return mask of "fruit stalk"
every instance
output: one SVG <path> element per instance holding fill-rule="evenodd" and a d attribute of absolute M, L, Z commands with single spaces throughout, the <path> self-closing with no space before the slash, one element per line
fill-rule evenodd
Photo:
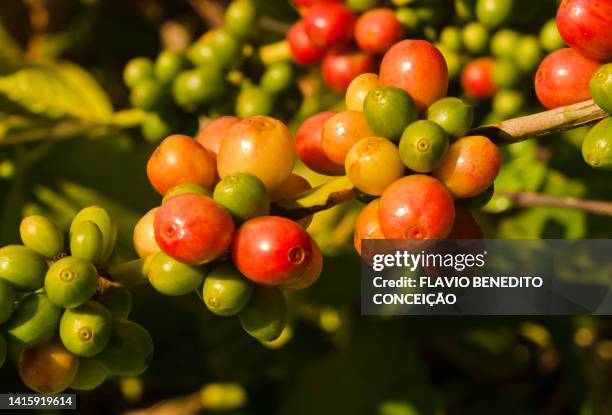
<path fill-rule="evenodd" d="M 509 198 L 515 204 L 522 207 L 544 206 L 551 207 L 579 210 L 590 213 L 608 216 L 612 216 L 612 202 L 596 200 L 584 200 L 571 197 L 557 197 L 529 192 L 499 192 L 498 195 Z"/>

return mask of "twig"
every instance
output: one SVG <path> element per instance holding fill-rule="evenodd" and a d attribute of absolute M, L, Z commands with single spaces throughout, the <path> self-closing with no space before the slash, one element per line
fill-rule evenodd
<path fill-rule="evenodd" d="M 223 26 L 224 22 L 224 10 L 223 6 L 219 1 L 211 0 L 189 0 L 192 7 L 207 23 L 211 28 L 215 28 Z"/>
<path fill-rule="evenodd" d="M 544 206 L 560 208 L 580 210 L 590 213 L 608 216 L 612 216 L 612 202 L 593 200 L 584 200 L 571 197 L 557 197 L 528 192 L 496 192 L 497 195 L 509 198 L 514 203 L 519 206 L 523 207 Z"/>
<path fill-rule="evenodd" d="M 259 26 L 264 30 L 273 33 L 285 36 L 289 32 L 291 25 L 281 21 L 268 16 L 263 15 L 259 20 Z"/>
<path fill-rule="evenodd" d="M 186 415 L 190 415 L 198 413 L 203 407 L 199 393 L 194 393 L 189 395 L 162 401 L 148 408 L 126 412 L 123 415 L 173 415 L 177 414 Z"/>

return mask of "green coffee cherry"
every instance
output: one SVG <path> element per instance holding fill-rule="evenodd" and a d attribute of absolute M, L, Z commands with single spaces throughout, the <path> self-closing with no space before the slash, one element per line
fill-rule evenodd
<path fill-rule="evenodd" d="M 218 60 L 217 64 L 224 68 L 233 68 L 240 64 L 243 46 L 241 41 L 224 28 L 218 28 L 210 31 L 205 34 L 203 40 L 210 43 L 216 54 Z"/>
<path fill-rule="evenodd" d="M 404 29 L 407 34 L 412 34 L 416 33 L 421 25 L 419 18 L 415 11 L 409 7 L 402 7 L 395 10 L 396 17 Z"/>
<path fill-rule="evenodd" d="M 364 12 L 376 7 L 380 0 L 347 0 L 346 5 L 352 10 L 358 13 Z"/>
<path fill-rule="evenodd" d="M 204 302 L 209 310 L 215 314 L 222 316 L 232 316 L 238 314 L 246 305 L 250 299 L 254 288 L 254 284 L 240 273 L 231 263 L 223 263 L 213 268 L 204 281 L 202 296 Z"/>
<path fill-rule="evenodd" d="M 187 52 L 187 56 L 190 61 L 196 66 L 200 67 L 213 66 L 217 67 L 219 66 L 217 54 L 211 43 L 201 39 L 191 45 Z"/>
<path fill-rule="evenodd" d="M 437 124 L 431 121 L 425 120 L 421 120 L 413 123 L 405 130 L 400 141 L 400 156 L 403 162 L 410 170 L 420 173 L 427 173 L 432 171 L 439 165 L 447 151 L 449 146 L 448 134 Z"/>
<path fill-rule="evenodd" d="M 79 361 L 79 367 L 76 375 L 70 386 L 70 388 L 75 390 L 90 391 L 95 389 L 101 385 L 107 379 L 111 372 L 101 363 L 95 358 L 87 358 L 81 357 Z"/>
<path fill-rule="evenodd" d="M 609 114 L 612 114 L 612 62 L 601 66 L 594 74 L 591 79 L 589 86 L 591 95 L 596 104 Z"/>
<path fill-rule="evenodd" d="M 515 46 L 514 59 L 519 69 L 525 73 L 532 73 L 537 69 L 543 57 L 543 53 L 538 40 L 537 36 L 523 36 Z"/>
<path fill-rule="evenodd" d="M 471 105 L 461 99 L 454 97 L 447 97 L 434 102 L 427 110 L 427 119 L 439 125 L 446 133 L 452 137 L 457 138 L 463 137 L 471 127 L 474 116 L 474 111 Z"/>
<path fill-rule="evenodd" d="M 488 29 L 481 23 L 477 22 L 471 22 L 464 27 L 462 33 L 462 37 L 464 48 L 470 53 L 478 55 L 485 53 L 489 44 L 489 39 L 490 37 Z"/>
<path fill-rule="evenodd" d="M 544 50 L 549 53 L 562 48 L 565 46 L 565 43 L 559 32 L 558 27 L 557 29 L 556 19 L 552 18 L 545 23 L 540 30 L 539 39 L 541 45 Z"/>
<path fill-rule="evenodd" d="M 141 326 L 129 320 L 115 319 L 113 323 L 111 338 L 106 348 L 97 356 L 97 360 L 115 375 L 124 376 L 137 376 L 143 373 L 149 366 L 153 357 L 154 348 L 152 339 L 148 331 Z"/>
<path fill-rule="evenodd" d="M 368 124 L 377 135 L 393 140 L 397 141 L 406 127 L 412 122 L 417 119 L 417 111 L 414 102 L 408 93 L 400 88 L 389 86 L 382 86 L 372 89 L 368 94 L 364 102 L 364 114 Z"/>
<path fill-rule="evenodd" d="M 463 46 L 462 43 L 462 39 L 461 28 L 457 26 L 446 26 L 440 34 L 440 38 L 439 40 L 442 45 L 448 49 L 453 52 L 461 52 Z"/>
<path fill-rule="evenodd" d="M 266 115 L 270 114 L 273 108 L 273 98 L 270 92 L 259 86 L 245 86 L 240 92 L 237 98 L 236 103 L 235 112 L 238 117 L 247 118 L 256 115 Z"/>
<path fill-rule="evenodd" d="M 112 293 L 103 295 L 98 299 L 99 303 L 105 307 L 111 314 L 114 319 L 127 319 L 132 309 L 132 297 L 130 291 L 126 288 L 120 288 L 122 289 L 114 290 Z"/>
<path fill-rule="evenodd" d="M 514 90 L 499 90 L 494 96 L 492 102 L 492 107 L 493 111 L 505 118 L 508 118 L 516 115 L 522 110 L 525 104 L 525 97 L 522 92 Z"/>
<path fill-rule="evenodd" d="M 470 21 L 476 18 L 475 8 L 476 9 L 476 0 L 454 0 L 455 11 L 456 15 L 463 21 Z"/>
<path fill-rule="evenodd" d="M 52 258 L 63 251 L 64 247 L 64 238 L 62 233 L 55 224 L 45 217 L 40 215 L 31 215 L 22 220 L 20 226 L 20 234 L 23 244 L 29 248 L 48 258 Z"/>
<path fill-rule="evenodd" d="M 150 283 L 155 289 L 163 294 L 171 296 L 178 296 L 187 294 L 198 288 L 202 283 L 206 274 L 206 268 L 202 266 L 191 266 L 177 261 L 162 252 L 158 252 L 153 258 L 148 270 L 148 275 Z"/>
<path fill-rule="evenodd" d="M 478 0 L 476 4 L 476 15 L 479 21 L 491 29 L 507 23 L 511 20 L 514 10 L 514 0 Z"/>
<path fill-rule="evenodd" d="M 179 122 L 175 113 L 171 112 L 150 112 L 145 115 L 141 128 L 141 132 L 143 136 L 148 142 L 157 143 L 173 133 L 179 128 Z"/>
<path fill-rule="evenodd" d="M 156 79 L 163 84 L 171 84 L 173 80 L 177 77 L 180 72 L 186 68 L 187 64 L 186 58 L 181 52 L 169 50 L 165 50 L 160 53 L 155 61 L 154 68 Z"/>
<path fill-rule="evenodd" d="M 20 245 L 8 245 L 0 249 L 0 278 L 11 284 L 16 291 L 35 291 L 42 287 L 44 283 L 44 277 L 48 267 L 44 257 L 30 248 Z"/>
<path fill-rule="evenodd" d="M 5 327 L 8 339 L 25 347 L 32 348 L 40 346 L 48 342 L 56 335 L 62 311 L 62 310 L 51 302 L 47 295 L 43 294 L 30 294 L 19 303 Z"/>
<path fill-rule="evenodd" d="M 146 79 L 153 79 L 154 75 L 154 70 L 152 61 L 150 59 L 142 57 L 138 57 L 133 59 L 125 66 L 123 76 L 125 84 L 130 88 L 134 87 L 138 83 Z"/>
<path fill-rule="evenodd" d="M 104 252 L 104 241 L 99 227 L 94 222 L 87 220 L 85 220 L 78 223 L 74 226 L 70 236 L 70 248 L 72 256 L 87 260 L 93 263 L 98 263 Z"/>
<path fill-rule="evenodd" d="M 275 287 L 259 285 L 255 287 L 249 302 L 239 314 L 240 321 L 243 328 L 248 334 L 261 341 L 271 341 L 277 339 L 283 331 L 287 321 L 287 306 L 285 298 L 281 290 Z"/>
<path fill-rule="evenodd" d="M 9 283 L 5 281 L 0 279 L 0 324 L 8 320 L 12 314 L 14 309 L 15 296 L 14 291 L 12 287 Z"/>
<path fill-rule="evenodd" d="M 494 56 L 501 58 L 506 58 L 513 59 L 516 47 L 521 37 L 519 33 L 513 30 L 509 29 L 503 29 L 496 32 L 491 39 L 491 51 Z"/>
<path fill-rule="evenodd" d="M 167 191 L 162 200 L 162 204 L 171 198 L 178 195 L 187 193 L 202 194 L 200 195 L 210 196 L 210 193 L 205 189 L 200 186 L 193 184 L 182 184 L 174 187 Z"/>
<path fill-rule="evenodd" d="M 494 183 L 486 189 L 486 190 L 479 194 L 470 198 L 460 199 L 460 203 L 470 209 L 479 209 L 487 205 L 492 198 L 494 193 Z"/>
<path fill-rule="evenodd" d="M 261 87 L 272 94 L 277 94 L 286 90 L 291 86 L 293 78 L 293 66 L 288 62 L 285 61 L 272 64 L 267 67 L 260 80 Z"/>
<path fill-rule="evenodd" d="M 101 352 L 107 345 L 110 339 L 112 328 L 112 317 L 110 312 L 100 304 L 94 301 L 90 301 L 80 306 L 72 309 L 66 310 L 61 317 L 59 329 L 60 338 L 65 347 L 75 355 L 87 357 L 91 357 Z"/>
<path fill-rule="evenodd" d="M 494 63 L 492 77 L 495 85 L 499 88 L 511 88 L 517 86 L 521 80 L 521 72 L 513 60 L 504 58 L 505 59 L 497 59 Z"/>
<path fill-rule="evenodd" d="M 241 223 L 256 217 L 267 215 L 270 210 L 270 200 L 268 192 L 262 181 L 257 177 L 248 173 L 235 173 L 226 177 L 219 181 L 214 190 L 213 199 L 227 209 L 237 223 Z"/>
<path fill-rule="evenodd" d="M 70 239 L 72 239 L 72 234 L 76 226 L 83 221 L 90 221 L 96 224 L 101 231 L 104 245 L 103 253 L 98 263 L 104 263 L 109 259 L 113 252 L 115 247 L 117 236 L 117 226 L 106 210 L 98 206 L 91 206 L 83 209 L 74 217 L 70 229 Z"/>
<path fill-rule="evenodd" d="M 598 170 L 612 170 L 612 117 L 608 117 L 596 124 L 589 132 L 584 139 L 582 145 L 582 154 L 585 161 L 594 168 Z"/>
<path fill-rule="evenodd" d="M 68 308 L 75 308 L 85 303 L 95 294 L 98 282 L 98 274 L 96 269 L 91 262 L 80 258 L 72 257 L 64 257 L 50 266 L 45 278 L 45 290 L 51 301 L 59 307 Z"/>
<path fill-rule="evenodd" d="M 222 73 L 219 68 L 212 65 L 209 65 L 191 70 L 181 72 L 173 82 L 172 91 L 174 98 L 178 105 L 185 107 L 193 107 L 209 103 L 223 94 L 225 90 L 225 80 Z"/>
<path fill-rule="evenodd" d="M 168 101 L 163 86 L 158 81 L 151 79 L 146 79 L 136 84 L 132 89 L 130 96 L 130 102 L 133 107 L 145 110 L 146 111 L 151 111 L 155 109 L 163 107 Z"/>
<path fill-rule="evenodd" d="M 7 354 L 7 344 L 5 339 L 3 335 L 0 333 L 0 369 L 2 368 L 6 360 Z"/>
<path fill-rule="evenodd" d="M 259 18 L 259 14 L 254 0 L 235 0 L 230 3 L 225 12 L 224 19 L 226 29 L 233 35 L 238 38 L 243 39 L 247 38 L 256 31 Z"/>
<path fill-rule="evenodd" d="M 447 64 L 449 79 L 458 79 L 461 73 L 464 63 L 464 58 L 460 54 L 449 49 L 445 46 L 441 44 L 436 44 L 436 46 L 440 52 L 443 56 Z"/>

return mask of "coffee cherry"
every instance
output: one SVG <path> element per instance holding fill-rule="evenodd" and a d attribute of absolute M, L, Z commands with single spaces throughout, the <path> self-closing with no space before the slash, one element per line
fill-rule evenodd
<path fill-rule="evenodd" d="M 147 330 L 138 324 L 131 321 L 120 319 L 114 319 L 113 324 L 111 338 L 106 348 L 97 356 L 97 360 L 105 366 L 112 373 L 119 376 L 138 376 L 146 371 L 150 364 L 153 357 L 153 341 Z"/>
<path fill-rule="evenodd" d="M 610 114 L 612 114 L 612 63 L 601 66 L 593 75 L 589 84 L 589 89 L 592 97 L 596 104 Z"/>
<path fill-rule="evenodd" d="M 490 48 L 493 55 L 499 58 L 513 59 L 514 57 L 516 47 L 519 42 L 521 37 L 519 33 L 510 29 L 503 29 L 498 31 L 492 36 Z"/>
<path fill-rule="evenodd" d="M 356 16 L 347 6 L 341 3 L 320 3 L 312 7 L 307 15 L 304 19 L 305 30 L 309 38 L 315 47 L 324 50 L 328 50 L 332 47 L 336 47 L 341 46 L 347 43 L 352 39 Z"/>
<path fill-rule="evenodd" d="M 76 224 L 73 228 L 70 237 L 70 251 L 72 256 L 87 260 L 93 263 L 98 263 L 100 258 L 104 253 L 104 246 L 102 234 L 99 227 L 91 221 L 83 220 Z"/>
<path fill-rule="evenodd" d="M 421 24 L 419 17 L 414 9 L 409 7 L 400 7 L 395 10 L 396 17 L 402 26 L 405 32 L 412 35 L 416 34 L 420 28 Z"/>
<path fill-rule="evenodd" d="M 462 37 L 464 48 L 473 55 L 481 55 L 485 53 L 489 44 L 490 36 L 488 29 L 482 23 L 476 22 L 470 22 L 462 29 Z"/>
<path fill-rule="evenodd" d="M 157 213 L 154 224 L 156 240 L 159 246 L 165 253 L 178 261 L 188 264 L 201 264 L 209 262 L 221 256 L 229 248 L 234 231 L 234 225 L 230 214 L 221 206 L 209 197 L 195 194 L 182 194 L 172 198 L 162 205 Z"/>
<path fill-rule="evenodd" d="M 312 252 L 312 259 L 299 279 L 280 285 L 280 288 L 284 290 L 295 291 L 304 289 L 310 286 L 316 282 L 320 276 L 323 270 L 323 256 L 319 247 L 315 241 L 311 238 Z"/>
<path fill-rule="evenodd" d="M 0 324 L 8 320 L 12 314 L 14 309 L 15 295 L 14 291 L 11 285 L 7 282 L 1 279 L 0 280 Z"/>
<path fill-rule="evenodd" d="M 436 44 L 436 46 L 444 58 L 448 69 L 449 79 L 456 80 L 459 76 L 464 64 L 465 58 L 464 56 L 447 48 L 447 47 L 441 44 Z"/>
<path fill-rule="evenodd" d="M 7 344 L 5 338 L 0 333 L 0 370 L 3 366 L 5 361 L 6 361 L 7 351 Z"/>
<path fill-rule="evenodd" d="M 13 288 L 18 291 L 35 291 L 42 287 L 44 283 L 44 276 L 47 270 L 47 264 L 44 257 L 30 248 L 20 245 L 9 245 L 4 247 L 0 248 L 0 278 L 12 285 Z"/>
<path fill-rule="evenodd" d="M 298 195 L 311 189 L 312 187 L 308 181 L 303 177 L 294 173 L 292 173 L 287 180 L 270 195 L 271 202 L 276 202 Z M 313 215 L 311 215 L 296 221 L 306 230 L 312 221 Z"/>
<path fill-rule="evenodd" d="M 594 59 L 609 61 L 612 57 L 612 42 L 609 31 L 612 26 L 612 5 L 609 1 L 577 0 L 563 0 L 558 9 L 556 17 L 556 22 L 561 35 L 567 44 L 582 55 Z"/>
<path fill-rule="evenodd" d="M 286 90 L 291 86 L 293 79 L 293 68 L 291 64 L 283 61 L 269 65 L 264 72 L 261 78 L 260 83 L 262 88 L 272 94 L 278 94 Z"/>
<path fill-rule="evenodd" d="M 230 263 L 221 263 L 213 268 L 207 276 L 204 282 L 202 296 L 204 302 L 209 310 L 215 314 L 222 316 L 232 316 L 238 314 L 246 305 L 250 299 L 255 285 L 245 277 Z"/>
<path fill-rule="evenodd" d="M 433 176 L 440 180 L 449 190 L 455 198 L 467 198 L 475 196 L 484 191 L 493 183 L 499 171 L 501 164 L 501 154 L 498 147 L 485 136 L 467 136 L 460 139 L 451 144 L 447 153 L 439 167 L 433 171 Z"/>
<path fill-rule="evenodd" d="M 287 321 L 287 306 L 285 298 L 281 290 L 275 287 L 256 286 L 248 303 L 239 314 L 239 318 L 242 326 L 248 334 L 261 341 L 271 341 L 277 339 L 283 331 Z"/>
<path fill-rule="evenodd" d="M 512 88 L 518 86 L 521 80 L 521 73 L 514 61 L 509 59 L 499 59 L 494 62 L 492 72 L 492 77 L 494 85 L 499 88 Z"/>
<path fill-rule="evenodd" d="M 75 229 L 81 221 L 90 221 L 97 225 L 101 233 L 104 247 L 102 255 L 99 259 L 99 263 L 104 263 L 109 259 L 113 252 L 116 244 L 117 234 L 117 226 L 106 210 L 98 206 L 91 206 L 83 209 L 74 217 L 71 224 L 69 236 L 71 240 Z"/>
<path fill-rule="evenodd" d="M 378 213 L 379 209 L 380 199 L 375 199 L 363 208 L 356 221 L 354 236 L 354 246 L 357 252 L 361 255 L 362 251 L 362 241 L 369 239 L 385 239 L 385 238 L 380 227 L 379 217 Z"/>
<path fill-rule="evenodd" d="M 259 17 L 256 2 L 253 0 L 235 0 L 230 3 L 225 11 L 224 19 L 225 27 L 231 34 L 240 39 L 248 38 L 251 35 L 256 31 Z"/>
<path fill-rule="evenodd" d="M 21 239 L 24 245 L 29 248 L 48 258 L 52 258 L 64 250 L 64 238 L 62 233 L 55 224 L 45 217 L 40 215 L 31 215 L 23 219 L 20 224 L 20 233 Z"/>
<path fill-rule="evenodd" d="M 378 135 L 396 141 L 400 138 L 404 129 L 418 118 L 416 107 L 410 95 L 400 88 L 389 86 L 381 86 L 372 89 L 365 99 L 363 111 L 369 126 Z"/>
<path fill-rule="evenodd" d="M 219 72 L 221 71 L 220 64 L 219 66 L 217 53 L 211 42 L 200 39 L 195 42 L 187 49 L 186 54 L 191 63 L 197 67 L 205 67 L 209 66 Z"/>
<path fill-rule="evenodd" d="M 448 136 L 444 130 L 435 122 L 426 120 L 421 120 L 415 122 L 408 126 L 402 135 L 399 148 L 399 154 L 404 165 L 414 172 L 421 173 L 429 173 L 439 166 L 449 147 L 449 141 Z"/>
<path fill-rule="evenodd" d="M 201 41 L 209 43 L 214 50 L 216 59 L 215 64 L 220 66 L 223 68 L 232 68 L 239 64 L 242 54 L 242 43 L 225 28 L 216 28 L 205 33 L 200 40 Z"/>
<path fill-rule="evenodd" d="M 292 25 L 287 35 L 287 39 L 293 58 L 297 64 L 308 65 L 316 63 L 323 58 L 325 51 L 315 46 L 306 32 L 304 20 L 300 20 Z"/>
<path fill-rule="evenodd" d="M 426 239 L 441 239 L 446 237 L 452 228 L 455 216 L 452 196 L 442 183 L 429 176 L 417 174 L 400 179 L 387 188 L 381 197 L 378 213 L 381 229 L 385 237 L 389 239 L 415 240 Z"/>
<path fill-rule="evenodd" d="M 158 56 L 154 64 L 155 78 L 163 84 L 171 84 L 181 71 L 188 65 L 185 56 L 180 52 L 170 50 L 163 50 Z"/>
<path fill-rule="evenodd" d="M 493 184 L 482 192 L 470 198 L 462 199 L 460 201 L 461 204 L 469 209 L 479 209 L 487 205 L 492 198 L 494 194 L 494 184 Z"/>
<path fill-rule="evenodd" d="M 275 285 L 288 284 L 300 279 L 312 259 L 312 244 L 310 236 L 299 224 L 286 218 L 271 216 L 266 216 L 249 220 L 239 228 L 232 243 L 232 257 L 236 266 L 241 273 L 254 282 L 267 285 Z"/>
<path fill-rule="evenodd" d="M 453 97 L 448 97 L 437 101 L 430 106 L 427 110 L 427 119 L 439 125 L 446 133 L 452 137 L 457 138 L 464 136 L 472 126 L 474 115 L 474 111 L 471 105 L 459 98 Z"/>
<path fill-rule="evenodd" d="M 348 86 L 345 97 L 345 101 L 347 110 L 359 111 L 363 111 L 363 108 L 366 97 L 370 91 L 380 85 L 379 76 L 373 73 L 364 73 L 354 78 Z"/>
<path fill-rule="evenodd" d="M 439 41 L 442 46 L 450 51 L 455 52 L 461 52 L 463 47 L 461 35 L 461 29 L 457 26 L 447 26 L 440 31 Z"/>
<path fill-rule="evenodd" d="M 550 19 L 543 25 L 540 31 L 539 38 L 540 43 L 544 50 L 549 53 L 559 49 L 563 48 L 565 45 L 564 41 L 559 32 L 555 19 Z"/>
<path fill-rule="evenodd" d="M 111 372 L 95 358 L 89 358 L 81 357 L 79 360 L 79 367 L 75 376 L 75 377 L 69 387 L 72 389 L 82 391 L 90 391 L 99 387 L 107 379 Z"/>
<path fill-rule="evenodd" d="M 543 54 L 537 36 L 523 36 L 515 47 L 514 56 L 514 60 L 520 70 L 525 73 L 530 74 L 534 72 L 542 60 Z"/>
<path fill-rule="evenodd" d="M 425 40 L 403 40 L 390 48 L 384 56 L 380 68 L 380 84 L 399 87 L 405 90 L 413 99 L 419 111 L 425 110 L 427 106 L 446 95 L 448 87 L 448 70 L 443 56 L 435 46 Z"/>
<path fill-rule="evenodd" d="M 361 139 L 366 137 L 376 135 L 369 126 L 362 111 L 345 111 L 334 115 L 327 120 L 323 126 L 321 143 L 323 150 L 330 160 L 335 163 L 344 165 L 347 153 L 354 144 Z"/>
<path fill-rule="evenodd" d="M 67 389 L 74 379 L 78 370 L 79 362 L 79 358 L 68 351 L 58 340 L 54 341 L 33 349 L 27 349 L 22 352 L 19 362 L 19 374 L 24 384 L 35 392 L 48 394 L 51 393 L 59 393 Z"/>
<path fill-rule="evenodd" d="M 225 88 L 225 81 L 222 72 L 216 66 L 207 66 L 181 72 L 174 81 L 172 87 L 172 93 L 177 104 L 183 107 L 192 107 L 209 103 L 213 100 L 223 95 Z"/>
<path fill-rule="evenodd" d="M 236 101 L 235 112 L 239 117 L 248 117 L 258 115 L 266 115 L 271 113 L 273 105 L 273 97 L 268 91 L 258 86 L 247 86 L 242 89 L 238 96 Z"/>
<path fill-rule="evenodd" d="M 141 127 L 141 132 L 145 140 L 152 143 L 157 143 L 174 132 L 179 128 L 179 120 L 173 112 L 165 112 L 149 112 L 145 115 Z"/>
<path fill-rule="evenodd" d="M 265 116 L 254 116 L 242 120 L 231 127 L 221 144 L 217 160 L 219 176 L 223 178 L 237 172 L 250 173 L 258 177 L 265 185 L 268 190 L 272 191 L 287 179 L 293 169 L 296 157 L 296 148 L 289 129 L 281 121 Z"/>
<path fill-rule="evenodd" d="M 523 108 L 525 104 L 525 97 L 522 92 L 514 90 L 499 90 L 493 97 L 492 104 L 492 108 L 495 113 L 505 118 L 509 118 L 518 114 Z"/>
<path fill-rule="evenodd" d="M 515 4 L 514 0 L 477 0 L 476 5 L 476 15 L 479 21 L 490 28 L 494 28 L 509 22 L 511 20 Z"/>
<path fill-rule="evenodd" d="M 192 183 L 205 188 L 211 187 L 214 182 L 216 175 L 214 159 L 207 150 L 190 137 L 182 135 L 173 135 L 163 140 L 151 156 L 147 164 L 147 175 L 152 185 L 162 196 L 171 188 L 180 184 Z"/>
<path fill-rule="evenodd" d="M 478 239 L 484 239 L 484 235 L 480 226 L 468 209 L 466 207 L 459 205 L 455 205 L 455 221 L 452 229 L 446 239 L 453 240 Z"/>
<path fill-rule="evenodd" d="M 322 132 L 324 123 L 337 113 L 330 111 L 318 113 L 306 119 L 301 125 L 297 131 L 296 136 L 296 145 L 297 151 L 302 162 L 308 167 L 316 172 L 327 175 L 340 175 L 344 173 L 344 166 L 330 160 L 322 148 Z"/>
<path fill-rule="evenodd" d="M 95 294 L 98 281 L 98 274 L 96 269 L 91 262 L 77 257 L 64 257 L 50 266 L 45 278 L 45 290 L 51 301 L 56 305 L 63 308 L 74 308 L 83 304 Z"/>
<path fill-rule="evenodd" d="M 215 158 L 219 151 L 223 139 L 229 129 L 235 124 L 240 121 L 240 118 L 233 116 L 223 116 L 216 119 L 204 127 L 196 136 L 196 140 L 209 151 L 209 153 L 214 154 Z"/>
<path fill-rule="evenodd" d="M 565 48 L 556 51 L 547 56 L 541 63 L 535 78 L 535 89 L 539 100 L 545 108 L 551 109 L 580 102 L 590 98 L 589 83 L 592 76 L 603 63 L 599 61 L 584 57 L 574 50 L 569 48 Z"/>
<path fill-rule="evenodd" d="M 461 77 L 461 85 L 466 94 L 471 97 L 477 99 L 484 99 L 489 98 L 494 95 L 497 90 L 492 78 L 494 62 L 493 59 L 487 57 L 477 59 L 469 63 L 463 70 Z"/>
<path fill-rule="evenodd" d="M 374 71 L 374 61 L 371 55 L 365 53 L 358 50 L 350 49 L 345 50 L 340 50 L 327 53 L 323 60 L 322 69 L 323 78 L 327 86 L 332 90 L 339 93 L 345 93 L 352 80 L 359 75 Z"/>
<path fill-rule="evenodd" d="M 125 288 L 120 288 L 104 295 L 98 298 L 98 302 L 106 308 L 111 314 L 114 319 L 127 319 L 131 311 L 132 305 L 132 298 L 129 290 Z"/>
<path fill-rule="evenodd" d="M 60 321 L 59 332 L 61 340 L 65 347 L 72 353 L 78 356 L 91 357 L 101 352 L 107 345 L 110 339 L 112 328 L 112 317 L 109 311 L 97 302 L 90 301 L 76 308 L 67 310 L 64 312 Z"/>
<path fill-rule="evenodd" d="M 591 129 L 582 142 L 582 154 L 585 161 L 594 168 L 600 170 L 612 170 L 612 118 L 608 117 L 598 123 Z"/>
<path fill-rule="evenodd" d="M 167 101 L 163 86 L 158 81 L 150 79 L 146 79 L 133 86 L 130 96 L 130 102 L 133 107 L 145 110 L 146 111 L 150 111 L 161 108 Z"/>
<path fill-rule="evenodd" d="M 138 257 L 143 258 L 158 252 L 161 251 L 155 240 L 154 229 L 154 224 L 155 216 L 159 208 L 156 207 L 148 211 L 138 222 L 134 228 L 133 237 L 133 245 Z"/>
<path fill-rule="evenodd" d="M 380 0 L 347 0 L 346 3 L 349 8 L 355 12 L 359 13 L 367 11 L 376 7 Z"/>
<path fill-rule="evenodd" d="M 150 79 L 154 79 L 154 70 L 153 63 L 150 59 L 142 57 L 132 59 L 125 67 L 123 74 L 123 78 L 125 83 L 129 88 L 133 88 L 136 84 L 144 80 Z"/>
<path fill-rule="evenodd" d="M 198 194 L 206 196 L 210 196 L 210 192 L 200 186 L 193 184 L 188 183 L 184 184 L 178 185 L 169 189 L 165 194 L 162 200 L 162 204 L 166 202 L 171 198 L 178 195 L 185 194 Z"/>
<path fill-rule="evenodd" d="M 351 182 L 361 191 L 368 194 L 378 196 L 392 183 L 404 175 L 405 168 L 402 162 L 397 146 L 385 138 L 372 136 L 362 139 L 353 145 L 347 155 L 345 165 L 346 174 Z"/>
<path fill-rule="evenodd" d="M 56 334 L 62 312 L 60 308 L 54 305 L 45 294 L 30 294 L 18 303 L 11 317 L 4 326 L 8 339 L 22 346 L 30 348 L 41 346 L 51 340 Z"/>
<path fill-rule="evenodd" d="M 366 52 L 376 54 L 382 54 L 387 51 L 390 47 L 401 39 L 403 34 L 403 28 L 392 9 L 386 8 L 376 8 L 368 11 L 358 18 L 355 28 L 355 39 L 360 49 Z"/>
<path fill-rule="evenodd" d="M 148 269 L 148 277 L 151 284 L 156 290 L 163 294 L 171 296 L 179 296 L 189 294 L 199 287 L 203 282 L 206 271 L 204 267 L 200 266 L 191 266 L 177 261 L 160 251 L 154 256 Z"/>

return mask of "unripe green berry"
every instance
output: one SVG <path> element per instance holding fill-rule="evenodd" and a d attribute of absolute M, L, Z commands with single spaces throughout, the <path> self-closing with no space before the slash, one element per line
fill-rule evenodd
<path fill-rule="evenodd" d="M 209 310 L 215 314 L 222 316 L 230 316 L 238 314 L 246 305 L 249 301 L 254 288 L 254 284 L 240 273 L 231 263 L 223 263 L 214 267 L 207 276 L 204 282 L 202 296 L 204 302 Z"/>
<path fill-rule="evenodd" d="M 12 314 L 14 309 L 15 296 L 14 291 L 11 285 L 7 282 L 1 279 L 0 280 L 0 324 L 8 320 Z"/>
<path fill-rule="evenodd" d="M 70 248 L 72 256 L 87 260 L 93 263 L 98 263 L 104 252 L 104 244 L 102 234 L 99 227 L 93 222 L 88 220 L 85 220 L 78 223 L 74 226 L 70 236 Z"/>
<path fill-rule="evenodd" d="M 281 290 L 276 287 L 258 285 L 256 286 L 248 303 L 239 314 L 239 318 L 243 328 L 248 334 L 261 341 L 272 341 L 279 337 L 285 327 L 287 320 L 287 306 L 285 298 Z"/>
<path fill-rule="evenodd" d="M 79 367 L 76 375 L 70 386 L 71 389 L 77 390 L 90 391 L 97 388 L 107 379 L 111 372 L 101 363 L 95 358 L 89 358 L 81 357 L 79 360 Z"/>
<path fill-rule="evenodd" d="M 158 252 L 153 258 L 148 269 L 148 275 L 150 283 L 155 289 L 163 294 L 171 296 L 178 296 L 187 294 L 200 287 L 206 274 L 206 267 L 200 266 L 193 266 L 181 263 L 170 257 L 163 252 Z"/>
<path fill-rule="evenodd" d="M 46 294 L 30 294 L 18 303 L 11 317 L 4 326 L 7 334 L 7 338 L 20 345 L 29 348 L 37 347 L 46 343 L 56 335 L 62 311 L 59 307 L 53 304 Z"/>
<path fill-rule="evenodd" d="M 147 330 L 141 326 L 131 321 L 120 319 L 114 319 L 111 337 L 107 347 L 95 358 L 114 374 L 120 376 L 138 376 L 144 372 L 149 366 L 152 360 L 154 350 L 153 341 Z"/>
<path fill-rule="evenodd" d="M 44 257 L 30 248 L 20 245 L 8 245 L 0 249 L 0 278 L 11 284 L 14 289 L 18 291 L 35 291 L 42 287 L 44 283 L 44 277 L 48 267 Z"/>
<path fill-rule="evenodd" d="M 48 258 L 53 258 L 64 250 L 64 238 L 62 233 L 55 224 L 45 217 L 40 215 L 31 215 L 23 219 L 20 224 L 20 234 L 23 244 L 29 248 Z"/>
<path fill-rule="evenodd" d="M 142 57 L 131 59 L 125 67 L 123 75 L 124 81 L 129 88 L 133 88 L 136 84 L 146 79 L 154 79 L 154 72 L 153 63 L 150 59 Z"/>
<path fill-rule="evenodd" d="M 90 301 L 78 307 L 66 310 L 63 314 L 60 321 L 59 332 L 61 340 L 64 345 L 69 351 L 78 356 L 91 357 L 101 352 L 107 345 L 110 339 L 112 328 L 112 317 L 109 311 L 100 304 L 93 301 Z"/>
<path fill-rule="evenodd" d="M 96 269 L 90 261 L 75 257 L 64 257 L 50 266 L 45 278 L 45 290 L 48 295 L 50 300 L 59 307 L 68 308 L 75 308 L 85 303 L 95 294 L 98 282 L 98 274 Z"/>

